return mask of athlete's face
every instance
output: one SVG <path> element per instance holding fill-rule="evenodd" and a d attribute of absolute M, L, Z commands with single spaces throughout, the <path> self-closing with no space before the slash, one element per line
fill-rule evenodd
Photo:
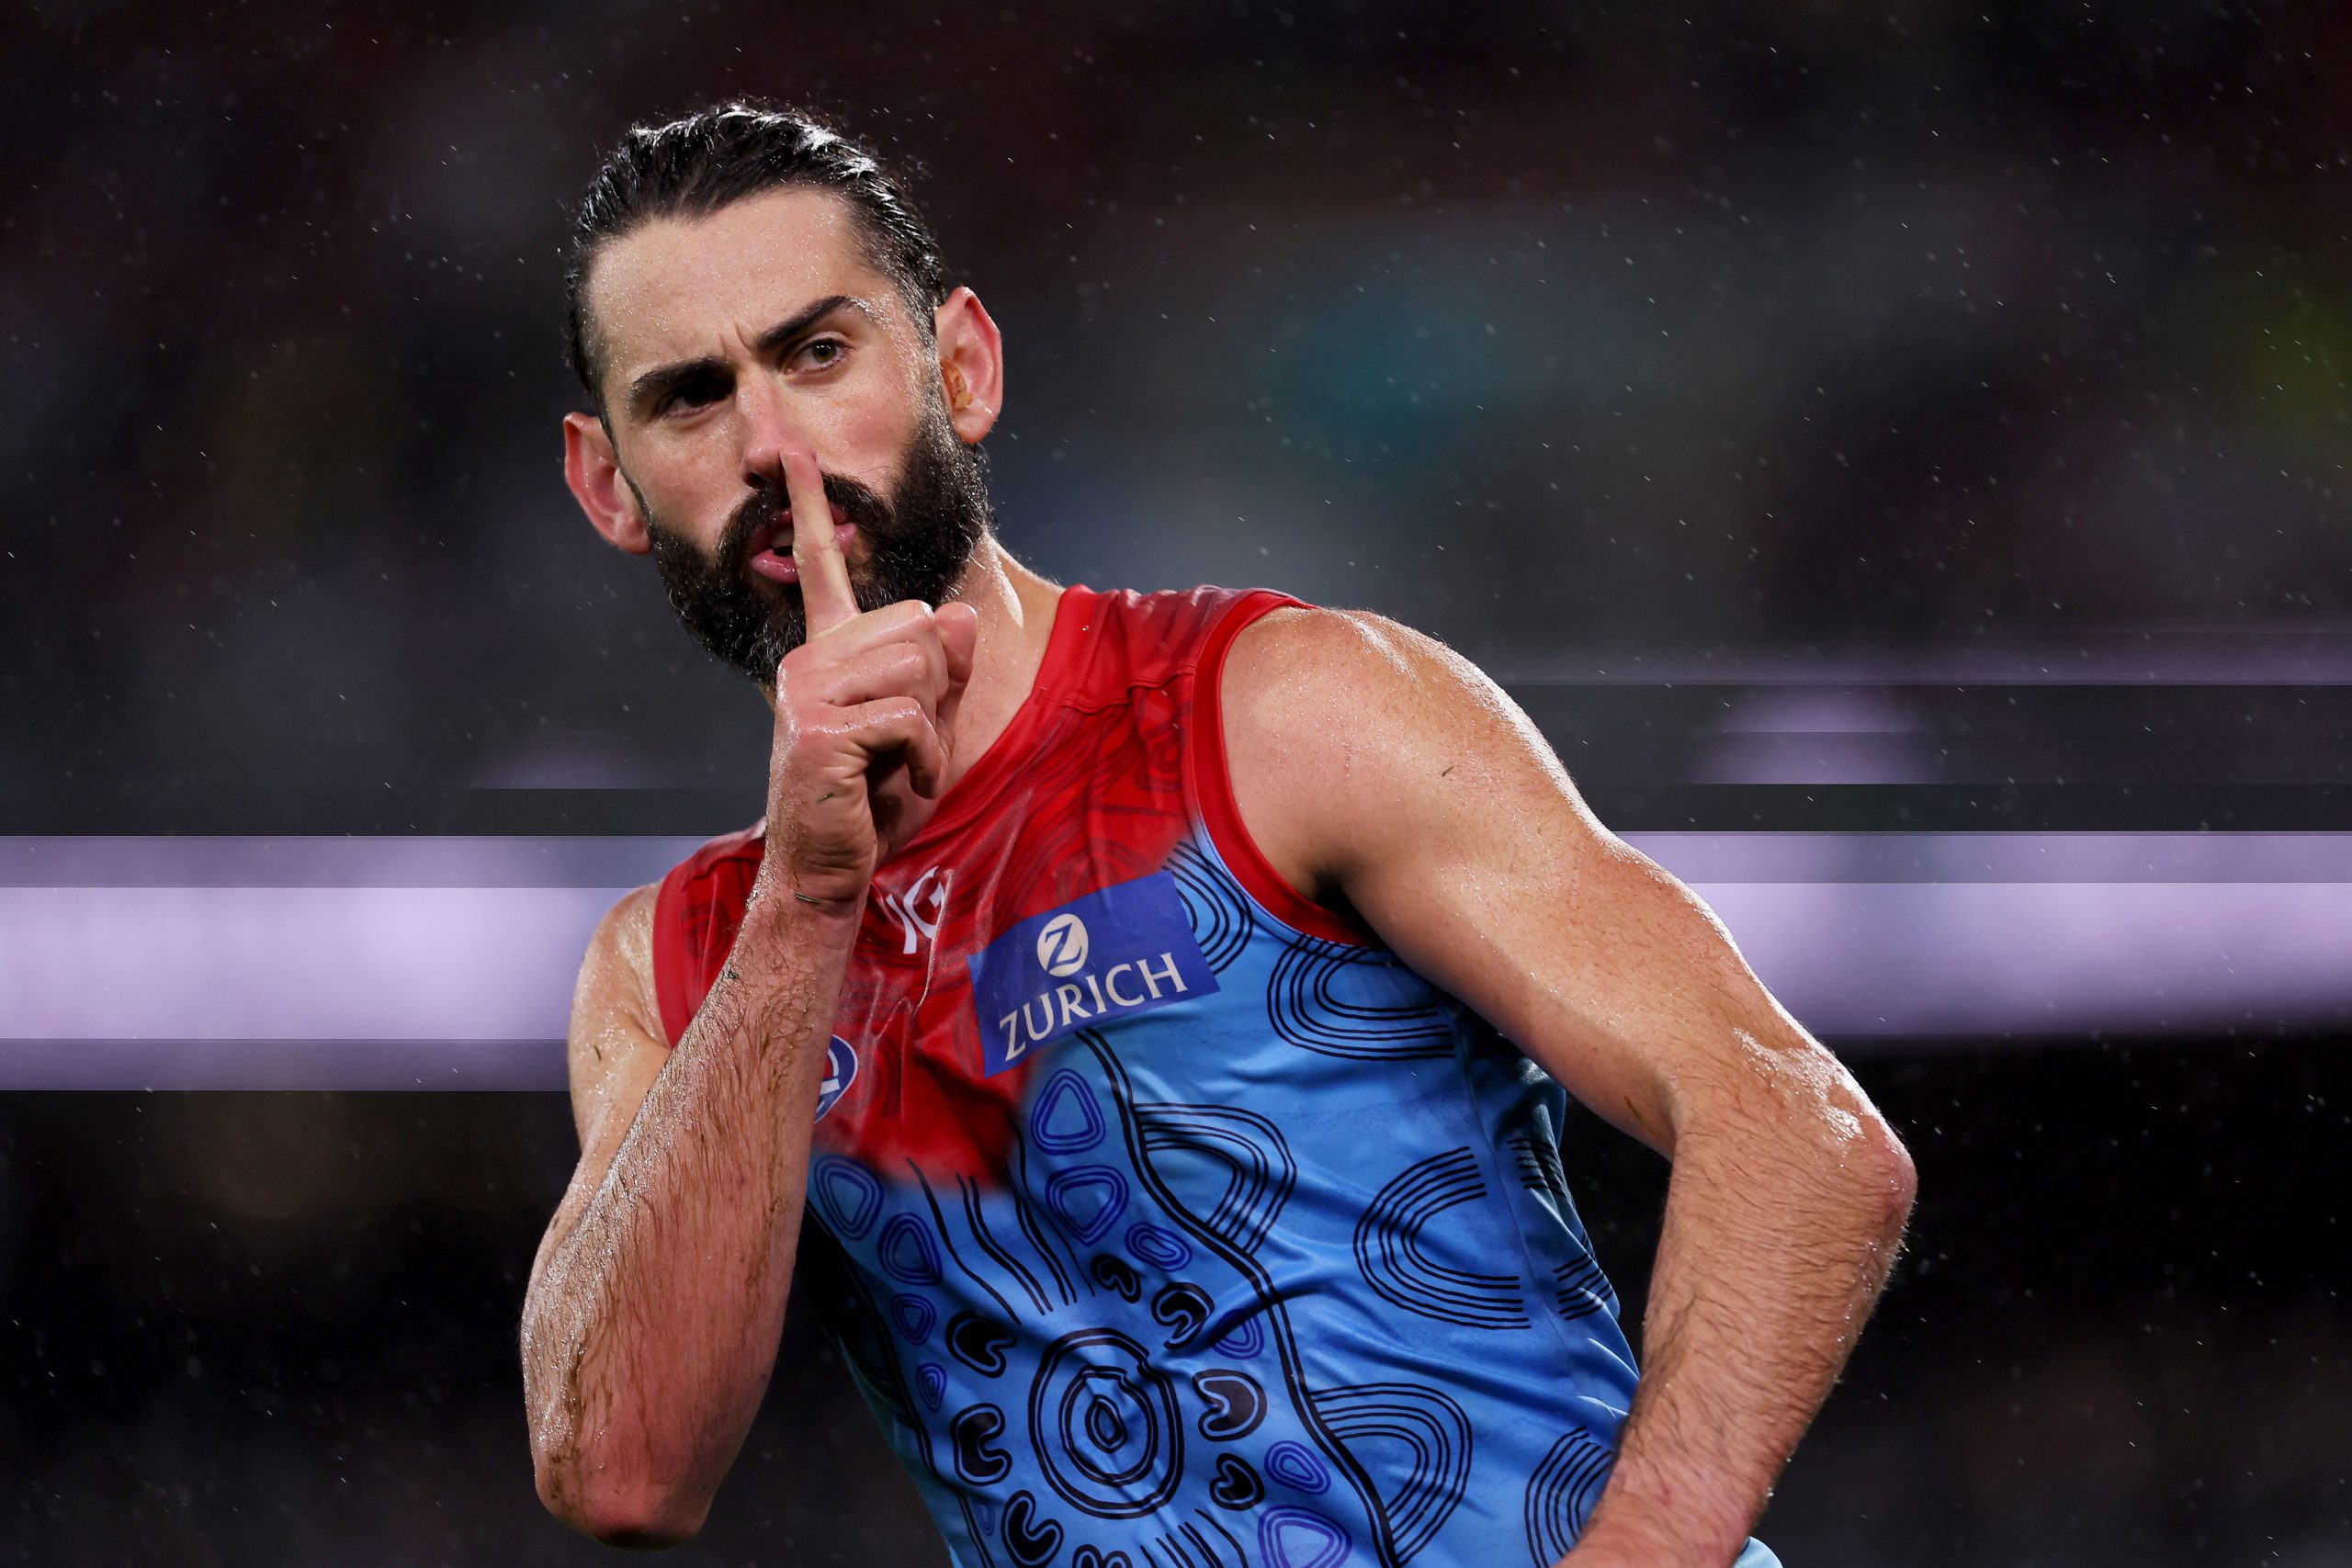
<path fill-rule="evenodd" d="M 625 548 L 652 556 L 686 626 L 710 650 L 765 682 L 806 631 L 794 566 L 783 456 L 796 447 L 817 458 L 861 608 L 913 597 L 937 604 L 951 592 L 984 532 L 989 516 L 978 441 L 993 423 L 999 380 L 994 328 L 967 290 L 958 290 L 921 332 L 898 288 L 865 261 L 845 205 L 824 191 L 786 188 L 733 204 L 704 219 L 654 221 L 604 248 L 589 276 L 587 301 L 608 423 L 576 413 L 567 419 L 567 479 L 601 532 Z"/>

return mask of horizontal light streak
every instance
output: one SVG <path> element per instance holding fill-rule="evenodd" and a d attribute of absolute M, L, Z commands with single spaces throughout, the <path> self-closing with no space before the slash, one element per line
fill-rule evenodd
<path fill-rule="evenodd" d="M 597 919 L 629 886 L 651 878 L 692 846 L 674 839 L 0 839 L 0 1088 L 560 1088 L 563 1032 L 579 958 Z M 2352 834 L 1651 833 L 1627 836 L 1706 898 L 1782 1005 L 1815 1032 L 1864 1051 L 1872 1038 L 2340 1031 L 2352 1024 Z"/>

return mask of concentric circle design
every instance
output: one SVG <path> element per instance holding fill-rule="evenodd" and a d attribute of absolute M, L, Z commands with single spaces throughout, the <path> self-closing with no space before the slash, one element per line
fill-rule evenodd
<path fill-rule="evenodd" d="M 1283 1440 L 1275 1443 L 1267 1450 L 1264 1461 L 1264 1472 L 1278 1483 L 1309 1494 L 1321 1495 L 1332 1484 L 1329 1472 L 1321 1460 L 1308 1449 L 1296 1441 Z"/>
<path fill-rule="evenodd" d="M 1353 1543 L 1348 1531 L 1340 1524 L 1310 1509 L 1296 1507 L 1275 1507 L 1259 1516 L 1261 1555 L 1272 1568 L 1338 1568 L 1351 1554 Z"/>
<path fill-rule="evenodd" d="M 1166 1375 L 1151 1365 L 1142 1345 L 1115 1330 L 1098 1328 L 1068 1334 L 1046 1348 L 1032 1387 L 1029 1407 L 1032 1447 L 1047 1483 L 1067 1504 L 1100 1518 L 1138 1518 L 1150 1513 L 1173 1496 L 1182 1472 L 1182 1433 L 1174 1388 Z"/>
<path fill-rule="evenodd" d="M 1138 1223 L 1129 1228 L 1125 1238 L 1128 1252 L 1141 1261 L 1162 1269 L 1172 1270 L 1186 1267 L 1192 1261 L 1193 1254 L 1190 1246 L 1170 1231 L 1147 1223 Z"/>

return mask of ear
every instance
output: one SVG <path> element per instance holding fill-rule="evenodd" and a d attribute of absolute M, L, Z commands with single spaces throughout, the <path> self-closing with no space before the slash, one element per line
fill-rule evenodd
<path fill-rule="evenodd" d="M 650 552 L 650 540 L 634 491 L 621 472 L 611 441 L 601 421 L 591 414 L 574 412 L 564 415 L 565 476 L 569 488 L 596 530 L 611 544 L 629 553 L 641 555 Z"/>
<path fill-rule="evenodd" d="M 959 286 L 934 312 L 935 338 L 946 404 L 956 434 L 967 444 L 977 445 L 992 429 L 1002 408 L 1003 362 L 1000 330 L 971 289 Z"/>

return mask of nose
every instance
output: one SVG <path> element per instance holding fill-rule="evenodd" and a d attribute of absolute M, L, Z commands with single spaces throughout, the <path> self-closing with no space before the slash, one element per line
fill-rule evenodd
<path fill-rule="evenodd" d="M 786 488 L 784 457 L 788 450 L 814 454 L 806 433 L 797 425 L 772 378 L 755 373 L 739 377 L 735 391 L 742 439 L 743 481 L 753 490 L 769 489 L 781 496 Z"/>

